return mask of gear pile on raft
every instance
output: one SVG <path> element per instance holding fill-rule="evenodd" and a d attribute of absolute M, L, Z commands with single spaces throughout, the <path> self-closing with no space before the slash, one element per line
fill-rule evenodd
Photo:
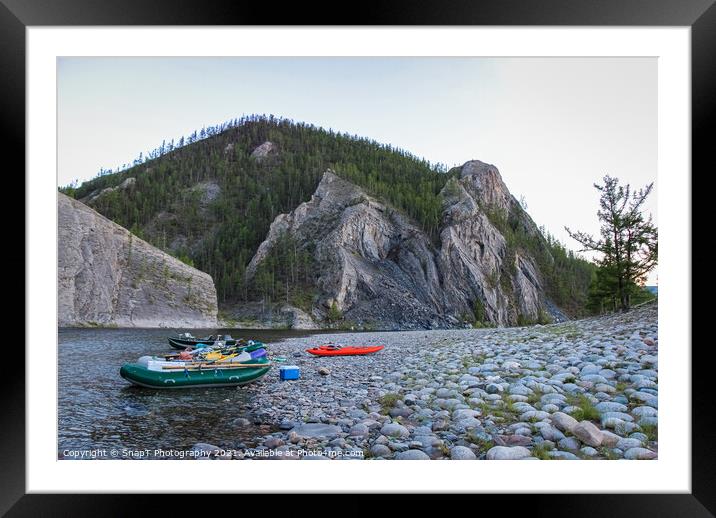
<path fill-rule="evenodd" d="M 127 363 L 120 368 L 120 376 L 136 385 L 151 388 L 172 389 L 176 388 L 237 386 L 254 382 L 267 374 L 272 365 L 268 358 L 265 346 L 262 342 L 234 339 L 227 335 L 219 335 L 197 339 L 186 333 L 168 339 L 171 346 L 182 352 L 157 356 L 142 356 L 134 363 Z"/>

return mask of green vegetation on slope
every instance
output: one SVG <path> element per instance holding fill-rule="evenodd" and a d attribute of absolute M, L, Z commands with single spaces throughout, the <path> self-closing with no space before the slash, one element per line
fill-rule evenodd
<path fill-rule="evenodd" d="M 314 295 L 310 253 L 301 250 L 287 238 L 259 268 L 251 287 L 244 282 L 245 269 L 278 213 L 287 213 L 312 196 L 322 175 L 328 168 L 406 213 L 437 242 L 440 223 L 442 201 L 439 193 L 449 178 L 460 173 L 418 158 L 402 150 L 370 140 L 273 117 L 251 116 L 203 130 L 179 141 L 166 143 L 120 172 L 102 171 L 98 177 L 77 187 L 71 186 L 61 190 L 78 199 L 85 199 L 109 188 L 116 188 L 96 197 L 91 203 L 96 210 L 151 243 L 212 276 L 216 285 L 220 303 L 258 299 L 285 301 L 306 309 L 310 308 Z M 526 234 L 511 222 L 494 219 L 505 234 L 513 253 L 521 247 L 537 258 L 538 266 L 546 277 L 547 291 L 557 305 L 576 315 L 584 308 L 591 272 L 587 263 L 576 258 L 554 239 Z M 251 157 L 253 150 L 267 140 L 276 146 L 276 151 L 259 160 Z M 128 178 L 136 178 L 134 185 L 125 189 L 117 188 Z"/>
<path fill-rule="evenodd" d="M 531 232 L 522 225 L 525 219 L 524 210 L 518 205 L 514 205 L 509 215 L 483 206 L 483 209 L 492 223 L 505 237 L 507 249 L 506 257 L 503 263 L 504 271 L 500 272 L 500 281 L 508 279 L 516 273 L 515 258 L 517 253 L 522 253 L 533 257 L 538 268 L 542 274 L 547 295 L 559 308 L 564 310 L 572 317 L 584 316 L 587 312 L 586 306 L 589 289 L 595 267 L 592 263 L 578 257 L 544 229 L 540 227 L 539 232 Z M 537 323 L 546 323 L 548 319 L 542 316 L 535 322 L 529 321 L 520 316 L 518 320 L 520 325 L 527 325 Z"/>
<path fill-rule="evenodd" d="M 220 301 L 241 300 L 250 295 L 243 281 L 246 266 L 267 233 L 271 223 L 278 214 L 289 212 L 310 198 L 326 169 L 331 168 L 342 177 L 363 187 L 373 195 L 385 199 L 417 221 L 431 236 L 436 237 L 440 220 L 441 203 L 438 194 L 446 179 L 445 168 L 415 157 L 404 151 L 363 138 L 337 133 L 310 125 L 271 117 L 252 116 L 195 134 L 176 143 L 164 144 L 145 158 L 140 157 L 132 167 L 118 173 L 104 174 L 77 187 L 62 189 L 69 195 L 81 199 L 109 187 L 118 187 L 126 178 L 137 178 L 132 189 L 117 189 L 100 196 L 91 204 L 96 210 L 160 248 L 188 260 L 214 278 Z M 267 140 L 276 145 L 278 152 L 259 161 L 251 157 L 252 150 Z M 209 182 L 216 184 L 222 193 L 213 200 L 203 199 L 203 191 L 196 186 Z M 271 285 L 275 300 L 283 296 Z M 269 284 L 264 275 L 263 286 Z"/>

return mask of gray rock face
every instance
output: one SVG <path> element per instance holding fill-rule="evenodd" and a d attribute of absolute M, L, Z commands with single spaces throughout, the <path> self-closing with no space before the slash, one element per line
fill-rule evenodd
<path fill-rule="evenodd" d="M 289 305 L 284 305 L 281 310 L 281 313 L 287 316 L 288 326 L 292 329 L 301 329 L 306 330 L 317 329 L 321 326 L 318 326 L 312 317 L 300 309 Z"/>
<path fill-rule="evenodd" d="M 334 303 L 347 321 L 391 328 L 409 329 L 460 326 L 463 314 L 473 314 L 477 301 L 484 309 L 484 319 L 499 325 L 516 324 L 519 317 L 536 320 L 545 310 L 563 320 L 563 315 L 545 298 L 542 278 L 532 258 L 519 253 L 509 254 L 505 239 L 487 215 L 498 211 L 528 234 L 539 236 L 538 228 L 506 188 L 495 167 L 474 160 L 462 166 L 460 179 L 451 179 L 442 190 L 443 203 L 439 245 L 406 217 L 388 205 L 368 195 L 360 188 L 329 171 L 325 173 L 310 201 L 299 205 L 293 212 L 276 217 L 265 240 L 259 247 L 246 270 L 247 278 L 251 278 L 284 235 L 290 236 L 312 256 L 318 297 L 311 315 L 321 321 Z"/>
<path fill-rule="evenodd" d="M 277 152 L 277 148 L 275 144 L 269 141 L 266 141 L 260 145 L 255 148 L 251 154 L 252 158 L 259 160 L 263 159 Z"/>
<path fill-rule="evenodd" d="M 88 326 L 212 328 L 217 326 L 217 298 L 213 280 L 209 275 L 189 266 L 138 238 L 122 227 L 112 222 L 80 202 L 58 193 L 58 319 L 60 327 Z"/>
<path fill-rule="evenodd" d="M 277 241 L 286 233 L 296 238 L 299 243 L 312 250 L 317 272 L 316 285 L 321 296 L 316 309 L 325 313 L 334 301 L 345 317 L 357 322 L 381 322 L 390 327 L 430 327 L 432 322 L 447 327 L 451 322 L 442 314 L 443 292 L 440 286 L 434 250 L 427 236 L 398 212 L 368 196 L 360 189 L 329 171 L 325 173 L 311 200 L 300 205 L 292 213 L 279 215 L 272 224 L 266 240 L 261 244 L 247 269 L 247 277 L 253 275 L 258 265 L 267 258 Z"/>
<path fill-rule="evenodd" d="M 210 203 L 216 200 L 221 193 L 221 187 L 214 181 L 207 181 L 203 182 L 200 182 L 189 190 L 196 193 L 200 196 L 200 205 L 204 208 Z"/>
<path fill-rule="evenodd" d="M 130 189 L 134 187 L 136 183 L 136 178 L 132 177 L 127 178 L 121 183 L 116 187 L 109 187 L 99 190 L 94 191 L 87 196 L 86 198 L 82 199 L 83 202 L 88 203 L 95 201 L 99 198 L 114 191 L 118 190 L 125 190 Z"/>
<path fill-rule="evenodd" d="M 516 324 L 519 315 L 536 320 L 542 308 L 549 310 L 544 297 L 541 277 L 531 258 L 518 255 L 508 259 L 506 239 L 489 219 L 487 211 L 498 214 L 505 219 L 514 219 L 528 234 L 539 235 L 537 227 L 506 188 L 496 168 L 478 161 L 471 161 L 462 166 L 460 180 L 450 180 L 443 189 L 443 227 L 440 234 L 441 244 L 439 259 L 439 270 L 443 274 L 448 306 L 464 312 L 472 311 L 475 300 L 480 300 L 484 306 L 487 319 L 501 325 Z M 507 271 L 515 272 L 508 276 Z"/>

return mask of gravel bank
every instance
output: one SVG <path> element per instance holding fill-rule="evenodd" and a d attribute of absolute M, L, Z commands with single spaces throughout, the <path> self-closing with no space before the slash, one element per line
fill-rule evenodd
<path fill-rule="evenodd" d="M 282 356 L 302 369 L 300 380 L 280 382 L 276 369 L 260 382 L 238 389 L 256 391 L 255 404 L 247 420 L 236 425 L 272 424 L 280 431 L 258 438 L 254 450 L 260 458 L 410 459 L 461 459 L 652 459 L 657 457 L 658 377 L 658 341 L 657 304 L 650 304 L 623 314 L 535 327 L 322 335 L 270 345 L 270 356 Z M 349 345 L 382 343 L 385 350 L 370 356 L 315 358 L 304 352 L 305 348 L 330 341 Z M 248 458 L 252 454 L 233 453 L 233 458 Z"/>

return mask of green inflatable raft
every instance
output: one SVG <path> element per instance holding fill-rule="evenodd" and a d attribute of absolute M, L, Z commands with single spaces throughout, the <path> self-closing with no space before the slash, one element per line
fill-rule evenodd
<path fill-rule="evenodd" d="M 140 363 L 129 363 L 122 366 L 119 373 L 123 378 L 136 385 L 149 388 L 166 389 L 235 386 L 247 384 L 255 381 L 266 375 L 270 369 L 271 365 L 266 356 L 238 364 L 208 364 L 190 363 L 182 364 L 178 362 L 160 362 L 152 361 Z"/>

